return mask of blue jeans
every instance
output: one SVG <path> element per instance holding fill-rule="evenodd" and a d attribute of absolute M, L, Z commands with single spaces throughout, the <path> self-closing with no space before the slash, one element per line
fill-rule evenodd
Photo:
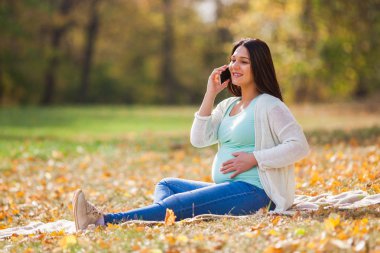
<path fill-rule="evenodd" d="M 165 178 L 156 185 L 154 196 L 154 203 L 148 206 L 120 213 L 104 214 L 105 223 L 118 223 L 129 220 L 163 221 L 165 219 L 166 209 L 172 209 L 179 220 L 196 216 L 202 214 L 217 214 L 222 215 L 226 214 L 235 215 L 245 215 L 253 213 L 263 207 L 268 206 L 271 202 L 263 189 L 242 181 L 238 181 L 215 184 L 197 181 L 174 178 Z M 274 209 L 273 203 L 270 209 Z"/>

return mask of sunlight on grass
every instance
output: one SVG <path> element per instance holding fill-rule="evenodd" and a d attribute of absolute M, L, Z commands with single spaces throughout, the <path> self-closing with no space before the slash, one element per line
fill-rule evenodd
<path fill-rule="evenodd" d="M 191 126 L 194 108 L 186 107 L 119 107 L 96 107 L 62 107 L 40 108 L 35 107 L 17 108 L 7 108 L 2 110 L 0 120 L 2 135 L 11 136 L 34 136 L 32 137 L 43 136 L 67 137 L 74 136 L 114 136 L 133 132 L 162 131 L 180 131 L 187 129 Z"/>

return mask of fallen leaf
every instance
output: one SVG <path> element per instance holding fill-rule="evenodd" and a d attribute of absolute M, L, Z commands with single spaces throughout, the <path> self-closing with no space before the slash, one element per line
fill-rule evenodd
<path fill-rule="evenodd" d="M 304 228 L 297 228 L 294 232 L 294 234 L 298 236 L 302 236 L 305 235 L 306 231 Z"/>
<path fill-rule="evenodd" d="M 170 226 L 174 224 L 175 222 L 176 217 L 173 210 L 170 209 L 166 209 L 165 222 L 165 226 Z"/>
<path fill-rule="evenodd" d="M 340 218 L 339 214 L 331 213 L 328 218 L 324 220 L 325 228 L 326 230 L 330 231 L 334 231 L 336 227 L 340 224 Z"/>
<path fill-rule="evenodd" d="M 181 243 L 186 243 L 190 240 L 184 235 L 182 234 L 178 236 L 177 236 L 176 240 Z"/>
<path fill-rule="evenodd" d="M 265 224 L 261 223 L 257 224 L 259 225 L 253 226 L 251 227 L 250 230 L 251 231 L 259 230 L 265 227 Z"/>
<path fill-rule="evenodd" d="M 262 252 L 267 253 L 281 253 L 285 252 L 280 248 L 277 248 L 273 246 L 270 246 L 268 247 Z"/>
<path fill-rule="evenodd" d="M 65 249 L 77 243 L 77 240 L 75 236 L 73 235 L 68 235 L 64 236 L 59 242 L 59 246 L 60 244 L 61 248 Z"/>
<path fill-rule="evenodd" d="M 281 219 L 281 217 L 279 216 L 275 216 L 271 221 L 274 226 L 278 224 L 278 223 Z"/>

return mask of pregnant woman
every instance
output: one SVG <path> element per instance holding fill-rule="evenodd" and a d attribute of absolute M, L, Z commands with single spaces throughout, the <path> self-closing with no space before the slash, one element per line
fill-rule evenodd
<path fill-rule="evenodd" d="M 172 209 L 179 220 L 202 214 L 217 214 L 244 215 L 253 213 L 264 207 L 281 212 L 289 208 L 293 202 L 295 190 L 294 163 L 308 154 L 309 149 L 307 141 L 301 128 L 283 101 L 269 48 L 266 43 L 258 39 L 243 39 L 233 45 L 229 64 L 214 69 L 209 77 L 203 101 L 195 117 L 191 130 L 190 141 L 196 147 L 206 147 L 217 143 L 219 148 L 212 165 L 213 183 L 171 178 L 162 179 L 156 186 L 153 204 L 126 212 L 104 214 L 86 200 L 84 193 L 80 190 L 76 191 L 73 198 L 74 218 L 77 230 L 86 229 L 89 224 L 102 225 L 138 219 L 152 221 L 161 221 L 165 219 L 166 209 Z M 213 109 L 216 96 L 226 87 L 233 96 L 222 101 Z M 230 78 L 221 83 L 220 75 L 228 69 L 230 73 Z"/>

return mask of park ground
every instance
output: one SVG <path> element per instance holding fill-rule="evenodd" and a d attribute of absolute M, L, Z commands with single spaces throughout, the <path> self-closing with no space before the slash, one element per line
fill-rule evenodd
<path fill-rule="evenodd" d="M 82 188 L 90 200 L 106 212 L 118 212 L 150 204 L 155 184 L 164 177 L 177 177 L 189 179 L 210 181 L 210 166 L 217 147 L 197 149 L 189 144 L 189 132 L 196 107 L 116 106 L 73 107 L 65 106 L 48 108 L 32 107 L 1 108 L 0 113 L 0 193 L 1 197 L 0 218 L 0 229 L 24 225 L 34 221 L 50 222 L 62 219 L 72 220 L 71 197 L 75 189 Z M 312 213 L 298 213 L 293 216 L 273 216 L 262 210 L 246 219 L 236 220 L 227 219 L 190 224 L 178 223 L 159 226 L 146 226 L 136 225 L 122 226 L 114 225 L 72 235 L 63 232 L 45 233 L 28 236 L 14 236 L 0 241 L 0 249 L 11 252 L 164 252 L 380 252 L 380 205 L 349 211 L 321 209 Z M 295 116 L 304 129 L 311 148 L 310 155 L 296 164 L 296 194 L 313 195 L 329 192 L 335 194 L 350 190 L 363 190 L 371 194 L 380 194 L 380 110 L 377 102 L 363 103 L 357 102 L 313 105 L 296 105 L 290 107 Z"/>

